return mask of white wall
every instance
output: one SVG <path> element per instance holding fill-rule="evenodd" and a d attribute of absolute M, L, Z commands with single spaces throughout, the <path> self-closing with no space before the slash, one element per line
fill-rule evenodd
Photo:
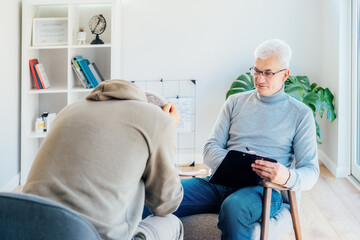
<path fill-rule="evenodd" d="M 19 183 L 20 129 L 20 76 L 21 22 L 21 0 L 9 1 L 1 0 L 3 18 L 5 21 L 2 28 L 2 34 L 0 40 L 0 51 L 1 55 L 0 62 L 0 70 L 1 74 L 0 83 L 2 90 L 0 96 L 0 110 L 1 114 L 0 121 L 0 190 L 12 190 Z"/>
<path fill-rule="evenodd" d="M 322 0 L 322 30 L 321 34 L 322 38 L 321 43 L 322 49 L 320 85 L 329 87 L 334 94 L 337 118 L 331 125 L 328 120 L 324 119 L 320 120 L 323 136 L 323 144 L 319 147 L 320 159 L 335 176 L 340 177 L 344 177 L 350 174 L 350 158 L 351 134 L 350 130 L 351 122 L 351 52 L 351 10 L 350 1 Z"/>
<path fill-rule="evenodd" d="M 330 125 L 327 121 L 320 121 L 323 135 L 323 144 L 320 149 L 326 159 L 326 164 L 334 174 L 340 176 L 348 170 L 349 157 L 341 155 L 346 148 L 346 118 L 348 111 L 344 101 L 339 100 L 342 95 L 347 94 L 346 89 L 339 81 L 350 81 L 344 74 L 346 61 L 342 61 L 346 52 L 346 45 L 344 51 L 344 24 L 346 29 L 346 18 L 344 18 L 348 3 L 342 5 L 336 0 L 313 1 L 265 0 L 151 0 L 123 0 L 122 53 L 122 77 L 127 80 L 182 79 L 197 79 L 197 85 L 197 153 L 201 156 L 203 146 L 210 132 L 224 99 L 225 94 L 232 81 L 252 65 L 254 48 L 263 41 L 270 38 L 281 38 L 289 43 L 293 51 L 293 59 L 290 67 L 292 75 L 307 75 L 311 81 L 330 88 L 335 94 L 338 119 Z M 5 25 L 4 34 L 0 41 L 1 57 L 0 62 L 2 93 L 0 97 L 0 109 L 1 113 L 0 124 L 0 190 L 9 189 L 16 183 L 19 171 L 20 129 L 20 56 L 21 26 L 20 1 L 2 1 L 3 15 L 11 24 Z M 340 117 L 343 112 L 345 117 Z M 200 156 L 197 160 L 202 161 Z"/>
<path fill-rule="evenodd" d="M 181 0 L 123 0 L 122 39 L 122 78 L 127 80 L 182 79 L 197 79 L 197 85 L 197 125 L 196 151 L 200 157 L 196 161 L 201 161 L 202 148 L 209 135 L 220 108 L 224 101 L 226 92 L 233 81 L 241 74 L 247 71 L 253 64 L 253 52 L 257 45 L 270 38 L 279 38 L 288 42 L 293 51 L 293 58 L 290 69 L 292 75 L 307 75 L 312 82 L 318 82 L 321 76 L 319 69 L 321 65 L 321 36 L 322 32 L 321 1 L 305 0 L 300 1 L 278 0 Z"/>

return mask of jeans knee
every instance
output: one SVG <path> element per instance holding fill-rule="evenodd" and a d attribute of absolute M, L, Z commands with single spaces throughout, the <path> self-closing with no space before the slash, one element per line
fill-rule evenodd
<path fill-rule="evenodd" d="M 242 224 L 247 225 L 251 224 L 259 220 L 261 216 L 262 208 L 261 202 L 259 203 L 250 203 L 243 199 L 237 199 L 235 196 L 234 198 L 230 196 L 224 201 L 221 207 L 220 214 L 220 219 L 219 220 L 227 222 L 233 222 L 233 223 L 237 222 Z"/>

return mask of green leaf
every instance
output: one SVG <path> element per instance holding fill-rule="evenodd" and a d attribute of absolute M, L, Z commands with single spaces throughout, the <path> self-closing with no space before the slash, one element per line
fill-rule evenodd
<path fill-rule="evenodd" d="M 311 91 L 311 89 L 309 81 L 307 77 L 305 76 L 296 76 L 291 77 L 289 76 L 287 80 L 285 82 L 286 87 L 290 87 L 288 86 L 295 87 L 300 87 L 304 89 L 306 91 Z M 286 89 L 285 90 L 286 92 Z"/>
<path fill-rule="evenodd" d="M 319 100 L 319 96 L 315 93 L 311 92 L 307 93 L 306 93 L 303 98 L 303 103 L 307 104 L 307 105 L 311 104 L 315 106 L 313 107 L 315 107 L 317 101 Z"/>
<path fill-rule="evenodd" d="M 311 91 L 310 83 L 308 77 L 306 76 L 297 76 L 295 77 L 296 81 L 298 81 L 307 91 Z"/>
<path fill-rule="evenodd" d="M 314 84 L 311 84 L 310 89 L 311 87 L 311 91 L 312 91 L 316 88 L 317 84 L 316 83 L 312 83 Z"/>
<path fill-rule="evenodd" d="M 324 94 L 327 110 L 328 108 L 327 117 L 332 123 L 334 121 L 336 117 L 334 109 L 333 101 L 334 97 L 333 95 L 327 87 L 324 92 Z"/>
<path fill-rule="evenodd" d="M 246 90 L 248 88 L 248 84 L 244 82 L 237 80 L 236 80 L 232 83 L 231 88 L 231 89 L 236 88 L 241 88 Z"/>
<path fill-rule="evenodd" d="M 305 96 L 306 91 L 303 87 L 296 85 L 292 86 L 290 86 L 284 91 L 287 93 L 291 96 L 295 98 L 300 101 L 304 100 L 303 99 L 304 94 Z"/>
<path fill-rule="evenodd" d="M 232 89 L 228 91 L 226 95 L 226 99 L 231 95 L 241 92 L 245 92 L 243 90 L 237 89 Z"/>
<path fill-rule="evenodd" d="M 314 91 L 316 92 L 316 93 L 319 99 L 318 100 L 317 102 L 316 100 L 315 107 L 316 105 L 316 110 L 321 118 L 323 117 L 324 109 L 325 111 L 324 103 L 325 99 L 324 95 L 324 91 L 323 89 L 319 89 Z"/>
<path fill-rule="evenodd" d="M 247 73 L 240 75 L 232 84 L 229 90 L 226 95 L 226 99 L 231 95 L 236 93 L 243 92 L 247 91 L 252 90 L 256 87 L 254 87 L 254 82 L 253 77 L 250 73 Z"/>

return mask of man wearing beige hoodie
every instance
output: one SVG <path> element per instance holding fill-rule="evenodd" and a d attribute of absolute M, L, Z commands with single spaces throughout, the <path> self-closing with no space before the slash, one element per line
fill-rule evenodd
<path fill-rule="evenodd" d="M 181 222 L 173 215 L 169 215 L 177 209 L 183 197 L 183 190 L 175 166 L 175 128 L 180 116 L 174 105 L 170 103 L 161 108 L 153 104 L 148 103 L 144 92 L 137 86 L 127 81 L 119 80 L 109 80 L 100 84 L 87 96 L 86 100 L 74 103 L 64 108 L 57 116 L 36 157 L 23 191 L 45 197 L 60 203 L 76 211 L 94 225 L 103 239 L 162 239 L 183 239 L 183 232 Z M 154 215 L 141 221 L 144 202 Z"/>

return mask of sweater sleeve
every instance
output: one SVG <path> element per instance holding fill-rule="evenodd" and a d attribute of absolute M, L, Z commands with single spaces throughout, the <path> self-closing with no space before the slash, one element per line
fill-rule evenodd
<path fill-rule="evenodd" d="M 204 147 L 203 153 L 204 157 L 204 164 L 208 167 L 213 171 L 214 171 L 219 163 L 223 160 L 227 153 L 227 142 L 229 139 L 229 132 L 231 124 L 231 115 L 233 107 L 233 100 L 234 102 L 233 96 L 230 96 L 227 101 L 223 104 L 222 108 L 219 114 L 210 136 Z"/>
<path fill-rule="evenodd" d="M 183 191 L 179 176 L 178 176 L 175 165 L 175 159 L 176 147 L 175 143 L 176 137 L 175 129 L 172 122 L 168 121 L 160 130 L 161 132 L 160 136 L 156 136 L 151 151 L 144 173 L 143 178 L 145 185 L 145 203 L 154 215 L 164 216 L 176 211 L 182 200 L 183 195 Z"/>
<path fill-rule="evenodd" d="M 319 167 L 317 150 L 316 133 L 314 118 L 310 108 L 299 122 L 297 127 L 293 141 L 293 148 L 295 160 L 295 168 L 290 170 L 290 177 L 287 182 L 284 186 L 296 191 L 300 191 L 307 190 L 311 189 L 316 183 L 319 176 Z"/>

